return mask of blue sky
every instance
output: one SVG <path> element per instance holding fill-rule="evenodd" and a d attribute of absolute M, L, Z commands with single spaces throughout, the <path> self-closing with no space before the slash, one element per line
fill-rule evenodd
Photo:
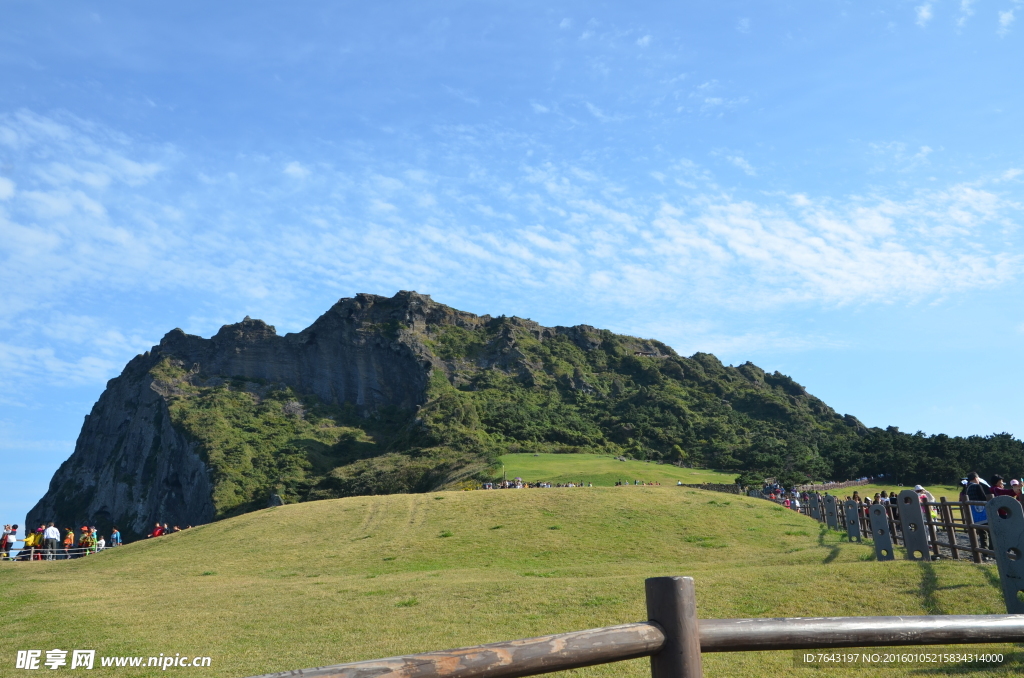
<path fill-rule="evenodd" d="M 698 350 L 788 373 L 832 406 L 871 425 L 966 435 L 1006 431 L 1024 436 L 1021 285 L 1024 140 L 1022 133 L 1024 2 L 1009 0 L 881 2 L 290 2 L 158 3 L 0 0 L 0 452 L 6 480 L 0 520 L 19 522 L 72 449 L 83 417 L 122 365 L 175 327 L 206 336 L 248 314 L 285 331 L 300 331 L 341 296 L 414 289 L 464 311 L 525 316 L 547 325 L 584 323 L 665 341 L 686 355 Z"/>

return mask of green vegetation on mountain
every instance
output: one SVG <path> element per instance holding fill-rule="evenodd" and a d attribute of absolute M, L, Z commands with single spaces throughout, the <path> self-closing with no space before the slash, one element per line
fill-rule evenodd
<path fill-rule="evenodd" d="M 696 579 L 699 615 L 703 618 L 864 615 L 980 614 L 1004 612 L 994 568 L 961 562 L 873 562 L 871 544 L 847 543 L 839 533 L 823 531 L 817 522 L 761 500 L 683 488 L 631 487 L 451 492 L 349 498 L 292 505 L 258 511 L 73 561 L 0 563 L 1 656 L 8 662 L 0 675 L 15 675 L 14 654 L 22 649 L 96 649 L 98 659 L 89 676 L 125 676 L 126 669 L 100 667 L 99 656 L 211 656 L 210 669 L 129 669 L 131 677 L 146 678 L 173 674 L 231 678 L 605 626 L 647 619 L 642 582 L 648 576 L 685 575 Z M 707 678 L 741 676 L 794 677 L 793 652 L 705 654 Z M 961 665 L 886 668 L 886 675 L 903 678 L 957 674 L 1019 676 L 1022 658 L 1016 656 L 1005 666 L 986 673 Z M 648 660 L 638 660 L 576 671 L 572 675 L 633 678 L 651 675 Z M 1013 656 L 1013 646 L 969 646 L 973 652 L 981 648 Z M 838 668 L 803 673 L 816 676 L 849 675 Z"/>
<path fill-rule="evenodd" d="M 242 379 L 198 378 L 166 358 L 150 371 L 158 387 L 167 392 L 168 407 L 174 424 L 200 443 L 200 450 L 211 472 L 214 504 L 220 518 L 263 507 L 270 493 L 277 493 L 289 502 L 355 495 L 426 491 L 444 483 L 455 469 L 480 469 L 477 459 L 452 447 L 410 450 L 401 436 L 408 437 L 409 414 L 388 407 L 369 417 L 361 417 L 351 405 L 328 407 L 312 396 L 300 396 L 287 386 L 252 382 Z"/>
<path fill-rule="evenodd" d="M 288 502 L 366 494 L 427 491 L 496 477 L 498 457 L 505 454 L 585 453 L 719 470 L 752 485 L 768 475 L 789 483 L 883 474 L 901 480 L 950 483 L 973 467 L 982 472 L 1024 470 L 1024 444 L 1008 435 L 964 438 L 904 434 L 895 429 L 867 429 L 854 416 L 838 414 L 785 374 L 767 373 L 749 362 L 734 368 L 703 352 L 684 358 L 663 344 L 586 327 L 545 328 L 525 319 L 476 317 L 429 301 L 424 323 L 368 318 L 353 321 L 358 337 L 411 348 L 426 364 L 426 384 L 415 410 L 396 407 L 358 408 L 351 404 L 331 405 L 278 383 L 186 371 L 182 362 L 168 356 L 149 371 L 167 399 L 174 424 L 198 442 L 212 475 L 218 517 L 262 507 L 270 493 L 280 493 Z M 373 298 L 381 314 L 401 305 L 396 299 Z"/>

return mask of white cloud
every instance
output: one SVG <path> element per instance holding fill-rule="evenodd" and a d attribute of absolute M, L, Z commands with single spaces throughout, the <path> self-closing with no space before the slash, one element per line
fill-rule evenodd
<path fill-rule="evenodd" d="M 543 105 L 532 101 L 531 106 L 534 112 L 541 114 L 548 113 L 550 109 Z"/>
<path fill-rule="evenodd" d="M 9 179 L 0 176 L 0 200 L 6 200 L 11 198 L 15 192 L 15 183 Z"/>
<path fill-rule="evenodd" d="M 999 28 L 997 33 L 1002 37 L 1008 34 L 1011 26 L 1015 20 L 1015 10 L 1013 9 L 1003 11 L 999 11 L 998 15 L 999 17 Z"/>
<path fill-rule="evenodd" d="M 607 114 L 590 102 L 585 102 L 585 106 L 591 114 L 601 122 L 618 122 L 625 119 L 624 116 Z"/>
<path fill-rule="evenodd" d="M 960 9 L 961 14 L 957 21 L 958 27 L 963 27 L 974 13 L 973 5 L 975 4 L 976 0 L 961 0 Z"/>
<path fill-rule="evenodd" d="M 756 176 L 757 172 L 751 164 L 741 156 L 737 155 L 728 155 L 724 157 L 731 163 L 740 169 L 749 176 Z"/>
<path fill-rule="evenodd" d="M 926 2 L 923 4 L 915 7 L 916 17 L 916 22 L 919 26 L 924 27 L 928 24 L 933 17 L 932 7 L 932 3 Z"/>
<path fill-rule="evenodd" d="M 745 17 L 739 19 L 737 23 L 736 29 L 738 32 L 746 34 L 750 32 L 751 28 L 751 20 Z"/>
<path fill-rule="evenodd" d="M 867 145 L 879 161 L 871 170 L 877 172 L 894 170 L 899 172 L 906 173 L 917 170 L 928 165 L 929 158 L 936 150 L 927 145 L 919 146 L 916 151 L 903 142 L 874 142 Z"/>
<path fill-rule="evenodd" d="M 572 26 L 572 22 L 570 18 L 563 18 L 559 24 L 559 28 L 563 29 L 567 29 Z"/>
<path fill-rule="evenodd" d="M 643 37 L 639 38 L 636 42 L 637 45 L 641 47 L 646 47 L 650 45 L 652 38 L 650 35 L 644 35 Z"/>
<path fill-rule="evenodd" d="M 307 178 L 310 174 L 310 170 L 297 161 L 291 161 L 285 165 L 283 172 L 292 178 L 301 180 Z"/>

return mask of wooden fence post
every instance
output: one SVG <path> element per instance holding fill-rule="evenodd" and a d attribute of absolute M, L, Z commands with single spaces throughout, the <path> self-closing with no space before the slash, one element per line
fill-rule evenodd
<path fill-rule="evenodd" d="M 907 560 L 930 562 L 932 560 L 929 548 L 929 541 L 919 496 L 914 490 L 904 490 L 899 493 L 898 502 L 900 519 Z"/>
<path fill-rule="evenodd" d="M 960 503 L 965 529 L 967 531 L 972 552 L 972 561 L 978 564 L 982 563 L 982 554 L 978 552 L 980 545 L 976 529 L 974 525 L 973 513 L 970 506 L 967 502 Z"/>
<path fill-rule="evenodd" d="M 945 497 L 940 497 L 940 503 L 941 519 L 944 524 L 950 546 L 952 560 L 959 560 L 959 550 L 957 546 L 955 528 L 951 509 Z"/>
<path fill-rule="evenodd" d="M 698 623 L 694 580 L 690 577 L 658 577 L 646 579 L 645 584 L 646 601 L 649 620 L 660 626 L 665 635 L 665 644 L 659 652 L 651 656 L 652 678 L 703 678 L 699 629 Z"/>
<path fill-rule="evenodd" d="M 870 506 L 869 515 L 872 537 L 877 561 L 887 561 L 895 559 L 892 541 L 891 539 L 888 513 L 884 504 L 878 504 Z"/>
<path fill-rule="evenodd" d="M 1006 496 L 998 496 L 989 501 L 986 506 L 993 550 L 1000 577 L 1006 608 L 1008 614 L 1024 614 L 1024 601 L 1019 594 L 1024 593 L 1024 509 L 1014 497 Z"/>
<path fill-rule="evenodd" d="M 844 503 L 845 511 L 846 525 L 849 542 L 853 542 L 855 539 L 858 543 L 862 541 L 860 525 L 860 503 L 850 500 Z"/>

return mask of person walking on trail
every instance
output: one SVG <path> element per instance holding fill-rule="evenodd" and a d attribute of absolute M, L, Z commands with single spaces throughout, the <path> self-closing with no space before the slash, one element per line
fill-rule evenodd
<path fill-rule="evenodd" d="M 914 487 L 914 492 L 918 495 L 922 508 L 927 510 L 927 513 L 933 523 L 938 522 L 939 518 L 936 508 L 929 504 L 935 502 L 934 496 L 921 485 L 919 484 Z"/>
<path fill-rule="evenodd" d="M 75 544 L 75 534 L 72 528 L 65 528 L 65 535 L 63 540 L 64 554 L 64 559 L 69 559 L 73 556 L 71 552 Z"/>
<path fill-rule="evenodd" d="M 55 560 L 57 556 L 57 552 L 61 537 L 59 530 L 55 526 L 53 522 L 49 522 L 44 530 L 43 537 L 43 546 L 46 560 Z"/>
<path fill-rule="evenodd" d="M 0 535 L 0 560 L 8 559 L 10 547 L 8 546 L 10 537 L 12 533 L 11 525 L 7 524 L 4 528 L 2 535 Z"/>
<path fill-rule="evenodd" d="M 971 472 L 967 478 L 966 494 L 968 501 L 975 502 L 986 502 L 991 499 L 993 495 L 987 486 L 983 485 L 978 472 Z M 986 509 L 984 506 L 975 506 L 970 506 L 973 522 L 980 525 L 987 525 L 988 521 Z M 980 548 L 988 549 L 988 530 L 977 530 Z"/>

